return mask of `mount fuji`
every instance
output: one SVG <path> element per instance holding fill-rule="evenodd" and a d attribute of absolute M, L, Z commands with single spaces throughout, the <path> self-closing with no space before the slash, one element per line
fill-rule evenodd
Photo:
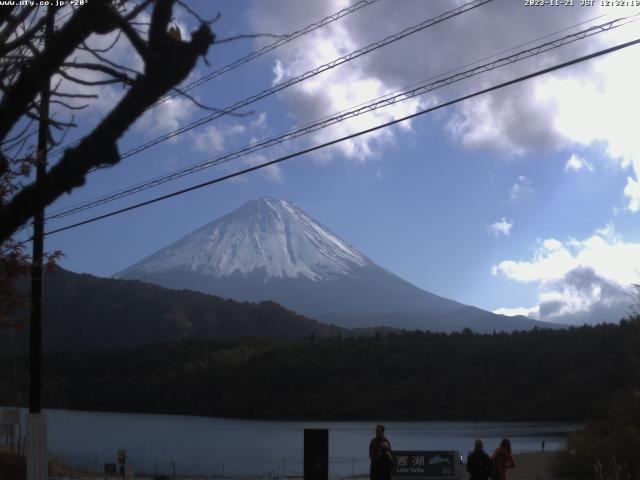
<path fill-rule="evenodd" d="M 187 289 L 243 301 L 273 300 L 303 315 L 344 327 L 386 326 L 396 328 L 442 331 L 453 331 L 469 328 L 479 332 L 525 330 L 536 326 L 547 327 L 552 325 L 521 316 L 509 317 L 495 314 L 432 294 L 413 285 L 381 267 L 290 202 L 267 197 L 246 203 L 236 210 L 200 228 L 115 275 L 122 279 L 136 279 L 174 289 Z"/>

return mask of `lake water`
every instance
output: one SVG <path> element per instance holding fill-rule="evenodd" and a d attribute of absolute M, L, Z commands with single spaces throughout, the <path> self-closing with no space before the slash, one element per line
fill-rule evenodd
<path fill-rule="evenodd" d="M 174 469 L 177 473 L 209 476 L 258 475 L 277 477 L 302 473 L 304 428 L 328 428 L 329 434 L 330 476 L 335 477 L 368 472 L 368 447 L 376 422 L 288 421 L 256 421 L 184 416 L 110 413 L 57 410 L 45 410 L 48 423 L 48 446 L 50 454 L 60 458 L 74 466 L 102 472 L 104 463 L 117 462 L 117 449 L 125 449 L 137 472 L 172 474 Z M 543 440 L 547 451 L 561 449 L 568 433 L 580 425 L 563 423 L 429 422 L 385 422 L 387 435 L 395 450 L 458 450 L 466 457 L 476 437 L 484 438 L 486 451 L 494 450 L 502 437 L 510 438 L 514 452 L 539 451 Z"/>

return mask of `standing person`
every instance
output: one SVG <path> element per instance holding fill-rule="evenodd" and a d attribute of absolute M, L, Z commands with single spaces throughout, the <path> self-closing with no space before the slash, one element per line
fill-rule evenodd
<path fill-rule="evenodd" d="M 491 458 L 492 462 L 492 480 L 506 480 L 507 476 L 507 470 L 516 467 L 511 451 L 511 445 L 509 439 L 503 439 L 500 444 L 500 445 L 494 452 Z"/>
<path fill-rule="evenodd" d="M 373 460 L 373 480 L 391 480 L 392 467 L 395 465 L 395 461 L 390 451 L 390 447 L 389 443 L 383 441 L 380 445 L 380 451 Z"/>
<path fill-rule="evenodd" d="M 467 470 L 470 474 L 470 480 L 488 480 L 491 473 L 491 460 L 487 453 L 485 452 L 483 443 L 481 439 L 475 439 L 475 450 L 467 456 Z"/>
<path fill-rule="evenodd" d="M 374 480 L 374 461 L 382 451 L 382 444 L 385 443 L 388 445 L 388 450 L 391 451 L 391 445 L 389 441 L 385 436 L 385 427 L 382 425 L 377 425 L 375 431 L 375 437 L 371 441 L 369 446 L 370 470 L 370 480 Z"/>

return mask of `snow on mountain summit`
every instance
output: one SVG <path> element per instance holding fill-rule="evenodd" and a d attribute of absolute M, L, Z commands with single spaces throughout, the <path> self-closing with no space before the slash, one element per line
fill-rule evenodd
<path fill-rule="evenodd" d="M 312 280 L 330 279 L 345 275 L 350 276 L 356 268 L 371 264 L 370 260 L 314 220 L 299 208 L 287 201 L 268 198 L 262 198 L 249 202 L 232 212 L 200 228 L 167 247 L 162 249 L 115 276 L 129 279 L 140 274 L 152 274 L 171 271 L 187 271 L 220 277 L 230 276 L 237 272 L 243 274 L 264 271 L 265 279 L 305 277 Z"/>

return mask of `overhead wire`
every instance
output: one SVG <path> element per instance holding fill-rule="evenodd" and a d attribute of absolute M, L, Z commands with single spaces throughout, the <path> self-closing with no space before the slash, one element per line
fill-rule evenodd
<path fill-rule="evenodd" d="M 126 151 L 120 155 L 121 159 L 128 158 L 157 145 L 212 121 L 223 116 L 227 115 L 292 86 L 307 80 L 346 63 L 368 54 L 378 49 L 452 18 L 477 8 L 494 0 L 474 0 L 460 6 L 433 17 L 350 53 L 323 64 L 294 77 L 288 79 L 262 91 L 238 101 L 233 104 L 193 121 L 188 124 L 166 133 Z M 92 172 L 100 170 L 98 168 L 94 168 Z"/>
<path fill-rule="evenodd" d="M 343 9 L 306 26 L 301 29 L 285 34 L 280 38 L 274 42 L 219 68 L 216 70 L 180 88 L 180 91 L 184 92 L 191 90 L 211 80 L 229 72 L 294 40 L 332 23 L 342 18 L 363 8 L 372 5 L 380 0 L 361 0 Z M 80 143 L 83 138 L 79 138 L 67 144 L 52 151 L 50 155 L 57 155 L 67 149 Z M 154 108 L 174 97 L 180 95 L 178 91 L 167 94 L 161 98 L 148 109 Z"/>
<path fill-rule="evenodd" d="M 188 91 L 224 74 L 269 52 L 300 37 L 327 25 L 335 21 L 360 9 L 371 5 L 380 0 L 361 0 L 335 13 L 309 25 L 301 29 L 285 35 L 281 38 L 270 44 L 263 47 L 192 82 L 182 87 L 181 91 Z M 180 94 L 179 92 L 173 92 L 161 98 L 154 106 L 156 106 Z"/>
<path fill-rule="evenodd" d="M 444 108 L 469 99 L 488 93 L 555 71 L 595 58 L 639 44 L 640 38 L 636 39 L 542 69 L 517 77 L 437 105 L 376 126 L 289 154 L 280 157 L 273 160 L 256 165 L 183 189 L 101 215 L 59 228 L 45 232 L 46 236 L 76 228 L 91 223 L 168 199 L 264 168 L 278 164 L 288 160 L 385 128 Z"/>
<path fill-rule="evenodd" d="M 96 199 L 73 206 L 50 214 L 46 220 L 54 220 L 78 213 L 143 191 L 203 170 L 256 152 L 264 149 L 314 132 L 357 116 L 429 93 L 434 90 L 469 78 L 549 51 L 612 29 L 618 28 L 638 19 L 639 14 L 629 17 L 624 17 L 600 24 L 533 47 L 454 74 L 450 76 L 442 78 L 445 74 L 438 76 L 436 81 L 430 82 L 431 79 L 364 103 L 296 129 L 287 132 L 196 164 Z M 477 65 L 477 61 L 470 65 Z"/>

